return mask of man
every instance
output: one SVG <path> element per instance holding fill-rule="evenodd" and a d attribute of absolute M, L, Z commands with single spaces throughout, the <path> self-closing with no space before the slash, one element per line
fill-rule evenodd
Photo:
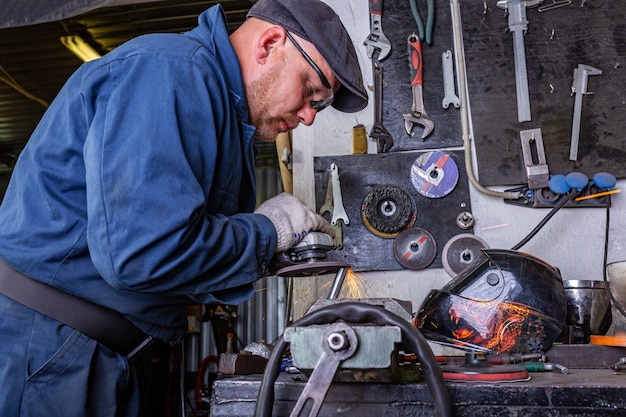
<path fill-rule="evenodd" d="M 180 341 L 187 326 L 183 308 L 190 304 L 237 304 L 252 296 L 253 282 L 264 274 L 274 254 L 292 247 L 308 230 L 332 231 L 326 222 L 291 195 L 281 194 L 255 208 L 254 154 L 253 137 L 271 142 L 278 133 L 312 123 L 317 112 L 329 105 L 346 112 L 360 111 L 368 103 L 355 50 L 336 13 L 318 0 L 259 0 L 250 10 L 247 21 L 229 36 L 222 7 L 216 5 L 201 14 L 198 26 L 188 33 L 148 35 L 130 41 L 98 60 L 83 65 L 67 82 L 40 122 L 16 164 L 0 213 L 0 416 L 138 416 L 143 411 L 139 398 L 141 375 L 133 361 L 153 339 L 172 344 Z"/>

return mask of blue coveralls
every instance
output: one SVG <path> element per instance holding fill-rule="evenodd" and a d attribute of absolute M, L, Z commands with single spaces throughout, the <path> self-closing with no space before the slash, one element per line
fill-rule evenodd
<path fill-rule="evenodd" d="M 150 34 L 131 40 L 100 59 L 83 65 L 72 75 L 48 109 L 19 158 L 0 210 L 0 258 L 26 275 L 122 313 L 147 334 L 171 344 L 180 340 L 186 328 L 184 306 L 196 303 L 240 303 L 253 295 L 253 282 L 263 274 L 276 246 L 276 230 L 266 217 L 254 214 L 255 198 L 253 126 L 247 124 L 248 108 L 238 59 L 229 40 L 226 19 L 221 6 L 214 6 L 200 15 L 198 27 L 184 34 Z M 137 382 L 126 358 L 78 332 L 0 295 L 0 416 L 137 416 Z"/>

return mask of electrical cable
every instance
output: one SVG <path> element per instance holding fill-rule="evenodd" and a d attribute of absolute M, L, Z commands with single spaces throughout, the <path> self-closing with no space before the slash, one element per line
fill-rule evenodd
<path fill-rule="evenodd" d="M 521 241 L 510 249 L 514 250 L 518 250 L 534 237 L 557 212 L 570 201 L 574 198 L 580 194 L 580 192 L 576 190 L 572 190 L 566 197 L 551 209 L 551 210 L 533 230 Z"/>
<path fill-rule="evenodd" d="M 403 344 L 416 355 L 421 365 L 430 392 L 434 400 L 436 408 L 436 415 L 440 417 L 449 417 L 453 416 L 451 400 L 438 363 L 424 336 L 414 327 L 410 323 L 380 306 L 354 302 L 342 302 L 321 308 L 303 317 L 294 323 L 292 327 L 299 327 L 312 325 L 329 324 L 342 319 L 348 324 L 361 323 L 372 323 L 380 326 L 385 325 L 396 326 L 400 328 L 403 336 Z M 279 375 L 282 356 L 288 344 L 281 334 L 275 345 L 266 367 L 258 394 L 254 417 L 271 417 L 274 400 L 274 384 Z"/>

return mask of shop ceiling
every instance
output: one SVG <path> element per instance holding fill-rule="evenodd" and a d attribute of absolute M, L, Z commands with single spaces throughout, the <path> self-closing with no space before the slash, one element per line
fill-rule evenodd
<path fill-rule="evenodd" d="M 0 21 L 0 77 L 13 79 L 25 92 L 21 92 L 0 80 L 0 168 L 11 167 L 46 109 L 45 104 L 52 101 L 66 80 L 83 63 L 61 44 L 59 37 L 72 34 L 79 35 L 101 54 L 105 54 L 129 39 L 148 33 L 163 32 L 177 33 L 188 30 L 197 24 L 197 16 L 212 5 L 221 3 L 225 10 L 231 31 L 242 23 L 253 0 L 225 0 L 219 1 L 193 0 L 168 0 L 146 3 L 135 0 L 105 0 L 86 2 L 66 0 L 11 0 Z M 83 12 L 87 8 L 92 8 L 97 4 L 110 5 Z M 275 149 L 268 146 L 262 153 L 275 153 Z M 50 5 L 56 3 L 56 10 Z M 77 10 L 83 14 L 75 15 Z"/>

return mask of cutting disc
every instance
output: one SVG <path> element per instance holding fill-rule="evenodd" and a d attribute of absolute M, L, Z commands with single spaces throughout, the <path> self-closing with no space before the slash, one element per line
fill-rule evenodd
<path fill-rule="evenodd" d="M 424 229 L 417 227 L 412 227 L 399 233 L 394 242 L 394 254 L 398 262 L 404 267 L 408 269 L 417 270 L 426 268 L 432 263 L 436 256 L 437 248 L 435 240 L 431 234 Z"/>
<path fill-rule="evenodd" d="M 365 197 L 361 206 L 361 216 L 365 226 L 371 232 L 379 237 L 390 238 L 397 236 L 400 231 L 409 227 L 414 223 L 416 215 L 416 207 L 412 197 L 407 191 L 397 186 L 385 185 L 374 187 Z"/>
<path fill-rule="evenodd" d="M 485 241 L 478 237 L 469 233 L 457 235 L 450 239 L 444 246 L 442 253 L 442 260 L 443 266 L 447 273 L 453 277 L 457 275 L 464 269 L 480 256 L 481 250 L 488 247 Z"/>
<path fill-rule="evenodd" d="M 451 192 L 455 187 L 458 181 L 459 175 L 458 167 L 452 157 L 448 154 L 438 151 L 433 151 L 422 154 L 418 157 L 411 166 L 410 177 L 412 183 L 416 190 L 422 195 L 429 198 L 440 198 L 445 196 Z"/>
<path fill-rule="evenodd" d="M 292 265 L 281 268 L 276 273 L 277 276 L 286 277 L 306 277 L 327 274 L 335 273 L 341 269 L 349 267 L 349 264 L 338 261 L 315 261 L 313 262 L 305 262 L 301 264 Z"/>

